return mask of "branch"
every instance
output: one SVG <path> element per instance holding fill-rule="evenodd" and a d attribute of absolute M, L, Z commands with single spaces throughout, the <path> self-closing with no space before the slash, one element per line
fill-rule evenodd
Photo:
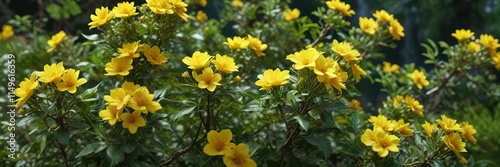
<path fill-rule="evenodd" d="M 430 95 L 441 90 L 442 90 L 451 79 L 454 75 L 458 74 L 458 72 L 457 68 L 454 68 L 450 75 L 448 75 L 448 77 L 444 79 L 442 83 L 438 86 L 431 89 L 424 94 L 428 96 Z"/>
<path fill-rule="evenodd" d="M 327 34 L 328 36 L 328 32 L 329 32 L 331 28 L 332 27 L 328 26 L 326 27 L 321 31 L 320 36 L 310 45 L 315 46 L 326 37 Z"/>

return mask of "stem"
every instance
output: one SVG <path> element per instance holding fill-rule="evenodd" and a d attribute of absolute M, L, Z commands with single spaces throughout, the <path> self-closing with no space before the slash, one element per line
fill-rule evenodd
<path fill-rule="evenodd" d="M 63 159 L 65 167 L 69 167 L 68 159 L 67 158 L 67 154 L 65 150 L 63 145 L 59 142 L 57 138 L 55 139 L 57 140 L 55 140 L 57 144 L 58 149 L 60 150 L 61 154 L 63 157 Z"/>
<path fill-rule="evenodd" d="M 198 140 L 198 136 L 201 131 L 202 123 L 200 123 L 198 127 L 198 128 L 197 132 L 195 136 L 195 140 L 193 140 L 193 143 L 189 146 L 180 150 L 179 150 L 173 154 L 173 156 L 162 163 L 158 166 L 169 166 L 172 162 L 183 154 L 188 152 L 189 151 L 197 144 L 202 140 Z"/>
<path fill-rule="evenodd" d="M 211 122 L 211 118 L 212 116 L 210 104 L 211 98 L 211 94 L 209 93 L 207 93 L 207 116 L 205 124 L 205 128 L 207 133 L 211 130 L 210 124 Z"/>
<path fill-rule="evenodd" d="M 315 46 L 326 37 L 327 34 L 328 36 L 328 32 L 329 32 L 331 28 L 332 27 L 328 26 L 326 27 L 321 31 L 320 36 L 310 45 Z"/>
<path fill-rule="evenodd" d="M 448 75 L 448 77 L 444 79 L 442 83 L 438 86 L 431 89 L 424 94 L 428 96 L 430 95 L 441 90 L 443 89 L 441 88 L 445 88 L 444 87 L 451 79 L 454 75 L 458 74 L 458 72 L 457 68 L 454 68 L 450 75 Z"/>

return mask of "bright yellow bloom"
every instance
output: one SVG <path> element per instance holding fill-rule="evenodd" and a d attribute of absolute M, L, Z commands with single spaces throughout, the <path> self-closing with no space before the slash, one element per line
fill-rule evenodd
<path fill-rule="evenodd" d="M 200 22 L 200 23 L 204 23 L 208 18 L 206 14 L 206 13 L 201 10 L 199 10 L 196 15 L 196 20 Z"/>
<path fill-rule="evenodd" d="M 139 87 L 132 95 L 132 96 L 129 101 L 128 106 L 136 111 L 140 111 L 145 114 L 150 113 L 154 113 L 158 110 L 162 108 L 160 104 L 158 102 L 154 101 L 153 102 L 154 96 L 154 95 L 149 93 L 149 90 L 145 87 Z"/>
<path fill-rule="evenodd" d="M 218 82 L 222 79 L 220 74 L 216 73 L 214 74 L 213 70 L 209 67 L 206 67 L 202 72 L 202 74 L 197 74 L 196 71 L 193 71 L 193 76 L 198 83 L 198 87 L 201 89 L 206 89 L 212 92 L 215 90 L 216 86 L 222 85 Z"/>
<path fill-rule="evenodd" d="M 358 100 L 354 99 L 352 99 L 352 100 L 348 102 L 348 105 L 352 108 L 356 110 L 363 110 L 363 109 L 360 102 Z"/>
<path fill-rule="evenodd" d="M 378 24 L 373 18 L 359 17 L 359 25 L 361 30 L 365 33 L 370 35 L 374 35 L 375 33 L 378 29 Z"/>
<path fill-rule="evenodd" d="M 467 29 L 468 30 L 462 29 L 459 30 L 457 29 L 454 34 L 453 32 L 451 36 L 455 37 L 459 42 L 467 40 L 471 38 L 472 36 L 473 38 L 474 33 Z"/>
<path fill-rule="evenodd" d="M 254 51 L 256 55 L 260 57 L 266 55 L 262 52 L 267 49 L 268 45 L 266 44 L 262 44 L 262 41 L 260 39 L 256 38 L 255 38 L 249 34 L 247 36 L 249 44 L 248 47 Z"/>
<path fill-rule="evenodd" d="M 361 140 L 366 146 L 370 146 L 374 145 L 377 141 L 377 139 L 375 135 L 374 131 L 373 131 L 370 129 L 366 129 L 364 133 L 361 136 Z M 383 131 L 382 129 L 378 128 L 375 129 L 378 130 Z"/>
<path fill-rule="evenodd" d="M 13 27 L 10 25 L 6 25 L 8 24 L 2 26 L 2 31 L 0 33 L 0 39 L 7 39 L 13 36 L 14 34 Z"/>
<path fill-rule="evenodd" d="M 103 25 L 113 18 L 114 17 L 114 13 L 110 11 L 108 13 L 108 7 L 101 7 L 100 9 L 98 8 L 95 9 L 95 16 L 93 13 L 90 17 L 92 21 L 87 25 L 90 26 L 89 29 L 95 28 Z"/>
<path fill-rule="evenodd" d="M 121 2 L 123 3 L 118 3 L 116 7 L 114 7 L 112 11 L 115 16 L 115 17 L 124 18 L 128 18 L 130 17 L 138 14 L 136 11 L 136 7 L 134 7 L 134 2 Z"/>
<path fill-rule="evenodd" d="M 457 157 L 461 157 L 460 151 L 461 152 L 467 152 L 466 148 L 465 150 L 466 143 L 462 141 L 460 134 L 456 133 L 452 133 L 448 135 L 445 135 L 442 139 L 442 140 L 450 150 L 454 152 Z"/>
<path fill-rule="evenodd" d="M 61 77 L 66 71 L 63 65 L 63 62 L 61 62 L 57 64 L 54 63 L 50 65 L 46 64 L 45 66 L 44 64 L 44 71 L 42 72 L 37 73 L 38 78 L 39 77 L 38 81 L 45 83 L 47 83 L 51 82 L 56 83 L 60 82 L 62 78 Z"/>
<path fill-rule="evenodd" d="M 182 60 L 183 63 L 189 66 L 187 67 L 194 70 L 200 69 L 206 67 L 210 65 L 210 59 L 212 58 L 207 52 L 203 52 L 195 51 L 192 56 L 193 57 L 184 57 Z"/>
<path fill-rule="evenodd" d="M 230 74 L 233 72 L 237 72 L 238 70 L 238 66 L 235 65 L 234 59 L 225 55 L 223 55 L 217 54 L 215 59 L 211 61 L 219 71 Z"/>
<path fill-rule="evenodd" d="M 186 71 L 184 72 L 180 75 L 184 78 L 188 78 L 189 77 L 189 73 Z"/>
<path fill-rule="evenodd" d="M 499 46 L 500 48 L 500 44 L 498 43 L 498 39 L 496 39 L 492 36 L 488 34 L 482 34 L 481 36 L 480 34 L 480 39 L 479 41 L 482 45 L 483 43 L 484 48 L 488 50 L 496 50 Z"/>
<path fill-rule="evenodd" d="M 326 79 L 325 85 L 327 89 L 331 89 L 332 87 L 338 90 L 339 93 L 342 94 L 342 89 L 346 89 L 346 87 L 344 83 L 348 79 L 348 75 L 347 72 L 342 71 L 340 68 L 336 68 L 336 73 L 337 77 L 329 78 Z"/>
<path fill-rule="evenodd" d="M 376 116 L 370 116 L 370 119 L 368 121 L 372 123 L 374 128 L 380 128 L 386 132 L 393 131 L 396 125 L 393 121 L 387 119 L 387 117 L 383 115 L 380 115 Z"/>
<path fill-rule="evenodd" d="M 477 142 L 477 138 L 476 140 L 473 135 L 477 133 L 477 130 L 473 127 L 474 126 L 470 124 L 467 122 L 463 122 L 463 127 L 462 136 L 467 140 L 474 144 L 478 143 Z"/>
<path fill-rule="evenodd" d="M 16 106 L 16 108 L 18 108 L 27 102 L 33 94 L 35 89 L 40 85 L 36 79 L 36 76 L 33 72 L 28 80 L 28 78 L 24 78 L 24 81 L 21 81 L 19 84 L 19 88 L 16 88 L 14 91 L 14 95 L 18 97 L 20 97 L 15 101 L 17 101 Z"/>
<path fill-rule="evenodd" d="M 156 14 L 173 14 L 174 12 L 174 8 L 170 2 L 166 0 L 146 0 L 147 4 L 147 5 L 152 12 Z"/>
<path fill-rule="evenodd" d="M 327 58 L 326 58 L 322 55 L 320 55 L 316 60 L 314 68 L 314 72 L 317 76 L 318 83 L 319 82 L 323 82 L 328 79 L 330 78 L 339 77 L 335 74 L 338 70 L 339 69 L 338 64 L 334 59 L 329 57 Z"/>
<path fill-rule="evenodd" d="M 255 161 L 250 158 L 250 153 L 249 149 L 247 145 L 243 143 L 241 143 L 234 147 L 230 150 L 226 150 L 224 154 L 223 160 L 224 164 L 228 167 L 256 167 L 257 165 Z"/>
<path fill-rule="evenodd" d="M 61 31 L 51 37 L 51 39 L 47 41 L 47 45 L 48 44 L 50 48 L 47 51 L 47 53 L 50 53 L 54 51 L 63 40 L 66 36 L 66 33 L 63 31 Z"/>
<path fill-rule="evenodd" d="M 467 46 L 468 50 L 473 53 L 476 52 L 480 51 L 480 45 L 475 42 L 470 42 Z"/>
<path fill-rule="evenodd" d="M 393 122 L 396 124 L 394 130 L 394 132 L 398 132 L 403 136 L 407 137 L 408 136 L 412 136 L 414 131 L 414 130 L 409 127 L 410 125 L 410 123 L 405 123 L 403 119 L 399 119 L 396 123 L 396 121 Z"/>
<path fill-rule="evenodd" d="M 109 76 L 117 76 L 115 75 L 122 76 L 126 76 L 130 73 L 128 72 L 133 69 L 133 68 L 132 64 L 133 60 L 132 58 L 113 58 L 112 57 L 111 62 L 106 63 L 105 67 L 105 71 L 108 72 L 104 75 Z"/>
<path fill-rule="evenodd" d="M 284 20 L 287 21 L 293 21 L 297 19 L 300 15 L 300 10 L 299 10 L 296 8 L 292 9 L 294 10 L 288 9 L 287 8 L 285 12 L 284 13 Z"/>
<path fill-rule="evenodd" d="M 206 7 L 207 3 L 207 0 L 197 0 L 197 2 L 200 6 L 205 7 Z"/>
<path fill-rule="evenodd" d="M 224 42 L 225 45 L 228 45 L 231 50 L 235 50 L 244 49 L 249 45 L 249 41 L 243 38 L 235 36 L 233 39 L 229 38 L 227 38 L 227 42 Z"/>
<path fill-rule="evenodd" d="M 350 9 L 350 5 L 345 3 L 346 2 L 342 2 L 339 0 L 332 0 L 330 1 L 326 1 L 327 6 L 331 9 L 338 12 L 342 13 L 345 16 L 351 17 L 354 13 L 355 15 L 355 11 Z"/>
<path fill-rule="evenodd" d="M 187 22 L 189 15 L 185 12 L 187 12 L 187 8 L 185 8 L 189 5 L 187 4 L 181 0 L 169 0 L 169 1 L 175 9 L 174 12 L 175 13 L 182 19 Z"/>
<path fill-rule="evenodd" d="M 391 64 L 390 62 L 384 61 L 383 64 L 383 72 L 388 73 L 392 73 L 399 74 L 399 72 L 400 66 L 397 64 Z"/>
<path fill-rule="evenodd" d="M 424 73 L 419 71 L 420 70 L 414 70 L 413 73 L 409 74 L 408 77 L 410 77 L 413 81 L 413 83 L 419 88 L 417 89 L 422 89 L 423 86 L 428 86 L 430 84 L 428 80 L 427 80 L 425 75 Z"/>
<path fill-rule="evenodd" d="M 134 111 L 132 114 L 127 112 L 123 113 L 120 117 L 120 118 L 123 122 L 122 121 L 122 126 L 123 128 L 127 128 L 131 134 L 135 134 L 137 131 L 138 127 L 142 127 L 146 126 L 146 122 L 144 118 L 141 116 L 141 112 L 139 111 Z"/>
<path fill-rule="evenodd" d="M 405 36 L 404 32 L 404 28 L 399 22 L 397 19 L 395 19 L 390 22 L 390 27 L 388 29 L 389 33 L 391 34 L 393 38 L 391 39 L 396 40 L 400 40 L 402 36 L 403 37 Z"/>
<path fill-rule="evenodd" d="M 216 130 L 211 130 L 207 135 L 208 144 L 204 145 L 203 152 L 210 156 L 223 155 L 224 155 L 225 151 L 230 151 L 233 147 L 237 146 L 233 143 L 231 143 L 232 137 L 232 132 L 228 129 L 224 129 L 219 132 L 215 131 Z"/>
<path fill-rule="evenodd" d="M 107 120 L 110 125 L 113 126 L 117 121 L 121 121 L 120 118 L 120 117 L 123 113 L 123 109 L 118 109 L 116 106 L 110 105 L 108 106 L 107 106 L 105 110 L 101 110 L 99 113 L 99 117 L 106 121 Z"/>
<path fill-rule="evenodd" d="M 376 12 L 372 14 L 377 20 L 379 22 L 384 23 L 388 23 L 394 20 L 394 16 L 391 14 L 390 14 L 384 10 L 377 10 Z"/>
<path fill-rule="evenodd" d="M 432 137 L 432 133 L 436 131 L 438 131 L 438 129 L 437 124 L 433 123 L 435 124 L 428 123 L 430 122 L 425 121 L 425 123 L 420 126 L 424 129 L 424 130 L 426 133 L 428 137 Z"/>
<path fill-rule="evenodd" d="M 121 88 L 125 90 L 127 94 L 132 96 L 135 91 L 141 87 L 139 84 L 136 84 L 132 82 L 125 81 L 122 85 Z"/>
<path fill-rule="evenodd" d="M 62 82 L 57 83 L 56 85 L 58 90 L 61 91 L 67 91 L 70 93 L 76 93 L 77 88 L 87 82 L 88 81 L 84 78 L 82 78 L 78 79 L 80 71 L 76 71 L 73 69 L 68 69 L 65 74 L 62 75 Z"/>
<path fill-rule="evenodd" d="M 380 157 L 385 157 L 388 155 L 389 151 L 394 152 L 399 152 L 399 148 L 398 148 L 400 140 L 397 136 L 393 135 L 390 135 L 385 131 L 383 129 L 374 127 L 374 130 L 367 129 L 361 137 L 361 141 L 367 146 L 372 146 L 372 150 L 376 152 L 377 152 Z"/>
<path fill-rule="evenodd" d="M 449 134 L 455 131 L 463 132 L 463 130 L 460 124 L 457 124 L 455 119 L 448 118 L 446 115 L 441 115 L 441 119 L 437 119 L 436 121 L 440 126 L 446 134 Z"/>
<path fill-rule="evenodd" d="M 403 102 L 404 98 L 403 96 L 398 95 L 394 98 L 393 105 L 394 107 L 398 107 L 400 103 L 401 104 Z"/>
<path fill-rule="evenodd" d="M 123 109 L 128 104 L 131 97 L 131 95 L 127 94 L 127 92 L 126 90 L 122 88 L 120 88 L 116 89 L 110 90 L 110 95 L 106 95 L 104 96 L 104 100 L 105 100 L 107 105 L 111 105 L 116 106 L 117 109 Z"/>
<path fill-rule="evenodd" d="M 233 7 L 238 9 L 243 7 L 244 4 L 243 3 L 241 0 L 233 0 L 232 3 L 232 5 Z"/>
<path fill-rule="evenodd" d="M 263 75 L 260 75 L 258 76 L 259 80 L 258 80 L 254 83 L 258 86 L 260 86 L 262 87 L 258 90 L 270 90 L 271 88 L 286 84 L 288 83 L 288 79 L 290 78 L 289 72 L 290 71 L 286 70 L 281 71 L 280 69 L 276 68 L 276 70 L 269 69 L 265 71 L 264 71 Z"/>
<path fill-rule="evenodd" d="M 491 56 L 492 61 L 495 65 L 495 68 L 498 70 L 500 70 L 500 52 L 497 52 L 495 55 Z"/>
<path fill-rule="evenodd" d="M 118 48 L 118 51 L 119 55 L 115 58 L 136 58 L 140 57 L 140 56 L 139 52 L 137 52 L 139 48 L 139 41 L 136 42 L 130 43 L 128 43 L 122 44 L 122 48 Z"/>
<path fill-rule="evenodd" d="M 145 56 L 150 64 L 155 65 L 160 65 L 167 62 L 168 60 L 168 59 L 165 55 L 161 53 L 159 47 L 157 46 L 150 47 L 149 45 L 143 45 L 142 50 L 142 52 Z"/>
<path fill-rule="evenodd" d="M 348 62 L 361 60 L 362 58 L 358 57 L 360 56 L 360 54 L 357 50 L 353 49 L 350 43 L 345 41 L 344 41 L 340 43 L 336 40 L 334 40 L 332 44 L 332 48 L 331 49 L 341 57 L 342 57 L 344 61 Z"/>
<path fill-rule="evenodd" d="M 322 56 L 323 53 L 319 51 L 314 48 L 310 48 L 308 49 L 299 51 L 301 52 L 296 52 L 293 54 L 288 55 L 285 60 L 289 60 L 295 63 L 293 66 L 294 69 L 299 70 L 300 70 L 304 68 L 314 69 L 316 60 L 318 59 L 318 57 Z"/>
<path fill-rule="evenodd" d="M 410 96 L 406 96 L 405 99 L 405 103 L 408 104 L 408 105 L 412 111 L 413 112 L 418 115 L 418 116 L 423 117 L 423 105 L 420 104 L 419 101 Z"/>
<path fill-rule="evenodd" d="M 367 75 L 367 74 L 359 65 L 355 64 L 352 62 L 350 62 L 351 69 L 355 77 L 356 84 L 357 83 L 359 82 L 362 75 Z"/>

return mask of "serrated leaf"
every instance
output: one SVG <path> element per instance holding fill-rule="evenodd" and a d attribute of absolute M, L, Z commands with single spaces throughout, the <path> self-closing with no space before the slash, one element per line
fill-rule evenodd
<path fill-rule="evenodd" d="M 302 128 L 303 129 L 307 132 L 309 125 L 309 120 L 305 119 L 298 115 L 293 117 L 296 121 L 297 119 L 297 121 Z"/>
<path fill-rule="evenodd" d="M 97 142 L 90 144 L 84 147 L 79 153 L 76 157 L 77 158 L 91 154 L 100 152 L 101 151 L 107 147 L 107 145 L 103 142 Z"/>

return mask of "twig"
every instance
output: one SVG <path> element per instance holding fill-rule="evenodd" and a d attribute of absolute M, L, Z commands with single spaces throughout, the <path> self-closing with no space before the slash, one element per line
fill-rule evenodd
<path fill-rule="evenodd" d="M 424 94 L 428 96 L 438 91 L 443 90 L 441 89 L 445 87 L 443 86 L 447 86 L 446 85 L 454 75 L 458 74 L 458 72 L 457 68 L 454 68 L 450 75 L 446 78 L 443 81 L 440 85 L 431 89 Z"/>
<path fill-rule="evenodd" d="M 185 153 L 186 153 L 191 150 L 194 146 L 200 142 L 202 140 L 198 140 L 198 136 L 201 131 L 202 123 L 199 124 L 198 129 L 192 144 L 189 146 L 180 150 L 177 151 L 173 154 L 174 155 L 159 165 L 160 166 L 167 166 L 180 156 Z"/>
<path fill-rule="evenodd" d="M 67 154 L 65 150 L 64 151 L 64 146 L 57 140 L 59 139 L 54 140 L 56 141 L 58 149 L 61 151 L 61 155 L 63 156 L 63 159 L 65 167 L 69 167 L 68 159 L 67 158 Z"/>
<path fill-rule="evenodd" d="M 324 28 L 321 32 L 319 37 L 310 45 L 315 46 L 320 42 L 320 41 L 324 39 L 330 30 L 331 28 L 332 27 L 328 26 Z"/>

